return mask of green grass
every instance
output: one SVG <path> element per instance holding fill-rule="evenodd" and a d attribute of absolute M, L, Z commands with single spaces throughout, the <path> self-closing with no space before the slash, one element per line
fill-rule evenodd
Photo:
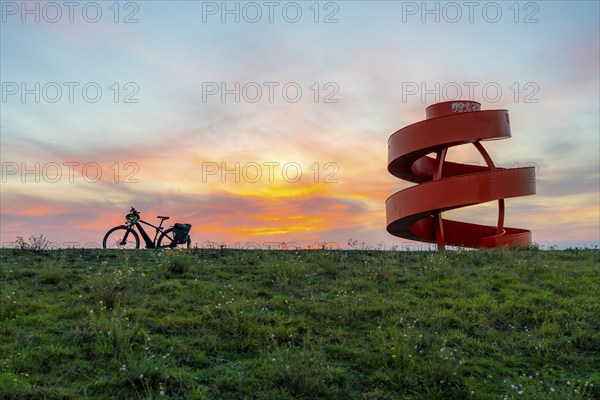
<path fill-rule="evenodd" d="M 177 251 L 131 251 L 73 250 L 32 252 L 2 248 L 0 258 L 0 398 L 31 399 L 128 398 L 241 399 L 600 399 L 600 253 L 596 250 L 566 250 L 562 251 L 516 250 L 468 251 L 437 253 L 417 252 L 316 250 L 311 251 L 211 250 Z"/>

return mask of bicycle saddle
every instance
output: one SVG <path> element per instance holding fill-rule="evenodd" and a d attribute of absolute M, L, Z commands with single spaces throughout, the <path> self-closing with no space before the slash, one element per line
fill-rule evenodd
<path fill-rule="evenodd" d="M 166 220 L 170 218 L 169 216 L 157 216 L 157 218 L 164 220 Z"/>

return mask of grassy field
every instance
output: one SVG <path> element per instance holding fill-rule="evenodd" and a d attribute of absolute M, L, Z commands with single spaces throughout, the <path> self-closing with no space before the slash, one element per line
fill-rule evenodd
<path fill-rule="evenodd" d="M 148 251 L 56 250 L 37 253 L 3 248 L 0 254 L 0 398 L 31 399 L 127 398 L 244 399 L 600 399 L 600 252 L 596 250 L 504 250 L 433 253 L 423 252 L 320 250 L 305 251 L 230 250 Z"/>

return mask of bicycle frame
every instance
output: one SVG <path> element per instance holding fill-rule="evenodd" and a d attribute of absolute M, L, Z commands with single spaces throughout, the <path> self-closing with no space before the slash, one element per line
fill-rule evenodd
<path fill-rule="evenodd" d="M 159 235 L 164 230 L 162 226 L 164 220 L 162 220 L 158 227 L 152 224 L 147 222 L 140 219 L 136 222 L 132 224 L 129 224 L 128 231 L 129 229 L 133 230 L 136 226 L 146 244 L 146 248 L 152 249 L 157 247 L 156 245 L 156 241 Z M 142 226 L 141 223 L 148 225 L 155 229 L 156 232 L 153 241 Z M 167 245 L 162 247 L 168 247 Z"/>

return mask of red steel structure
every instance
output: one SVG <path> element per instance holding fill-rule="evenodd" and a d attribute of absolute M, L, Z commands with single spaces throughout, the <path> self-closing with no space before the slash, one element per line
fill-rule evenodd
<path fill-rule="evenodd" d="M 496 167 L 481 142 L 511 137 L 508 110 L 482 110 L 479 102 L 458 100 L 434 104 L 426 108 L 426 119 L 398 130 L 388 139 L 388 171 L 396 177 L 419 184 L 395 193 L 386 200 L 387 231 L 393 235 L 408 239 L 437 244 L 439 250 L 444 250 L 446 245 L 474 248 L 509 246 L 528 247 L 532 240 L 530 230 L 504 226 L 504 199 L 535 194 L 536 190 L 535 167 L 505 168 Z M 481 225 L 451 220 L 442 218 L 442 212 L 490 201 L 498 201 L 498 221 L 496 226 Z M 471 165 L 445 161 L 448 148 L 471 143 L 481 155 L 486 165 Z M 435 157 L 427 156 L 433 153 Z"/>

